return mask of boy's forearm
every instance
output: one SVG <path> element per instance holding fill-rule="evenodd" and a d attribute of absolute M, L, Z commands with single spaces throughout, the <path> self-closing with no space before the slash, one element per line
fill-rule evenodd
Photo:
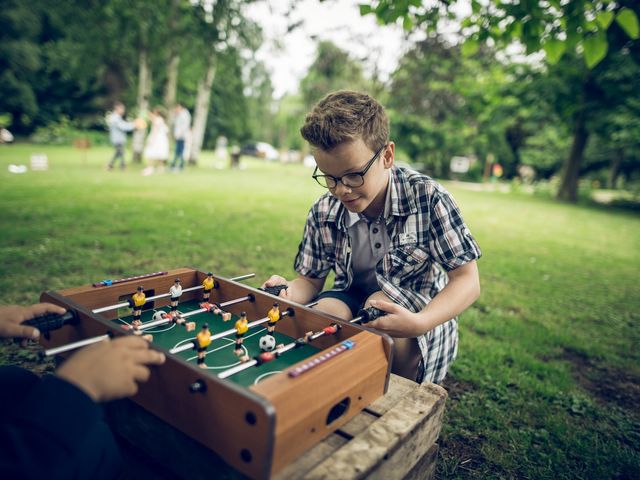
<path fill-rule="evenodd" d="M 432 300 L 419 314 L 421 325 L 424 332 L 428 332 L 439 325 L 457 316 L 465 310 L 476 301 L 480 294 L 480 285 L 478 271 L 475 262 L 459 268 L 464 269 L 464 271 L 454 273 L 450 271 L 450 280 L 446 287 L 435 296 Z"/>

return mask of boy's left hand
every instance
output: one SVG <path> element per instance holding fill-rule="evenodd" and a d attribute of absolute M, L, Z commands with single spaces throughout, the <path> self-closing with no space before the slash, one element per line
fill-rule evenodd
<path fill-rule="evenodd" d="M 376 329 L 393 337 L 402 338 L 409 338 L 416 337 L 424 333 L 421 324 L 419 315 L 393 302 L 380 300 L 373 300 L 369 303 L 374 307 L 386 312 L 387 314 L 377 319 L 366 324 L 366 326 Z"/>

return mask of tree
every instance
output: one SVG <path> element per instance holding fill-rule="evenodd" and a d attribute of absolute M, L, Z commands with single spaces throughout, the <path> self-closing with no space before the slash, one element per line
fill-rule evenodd
<path fill-rule="evenodd" d="M 194 3 L 196 10 L 198 23 L 195 28 L 196 36 L 199 40 L 202 49 L 197 53 L 206 52 L 203 75 L 197 86 L 197 94 L 193 119 L 191 156 L 189 162 L 196 163 L 203 144 L 211 97 L 211 90 L 216 74 L 217 58 L 220 53 L 232 49 L 248 48 L 252 50 L 256 50 L 261 38 L 260 28 L 253 22 L 245 18 L 242 12 L 242 8 L 245 2 L 238 0 L 220 0 L 216 2 L 212 0 L 201 0 Z"/>
<path fill-rule="evenodd" d="M 564 166 L 558 198 L 570 201 L 576 201 L 580 166 L 590 133 L 589 128 L 595 97 L 591 95 L 597 89 L 590 70 L 598 67 L 613 53 L 627 49 L 633 49 L 640 34 L 638 23 L 638 4 L 628 1 L 605 1 L 569 0 L 565 2 L 550 1 L 510 2 L 491 0 L 483 4 L 477 0 L 472 0 L 470 14 L 461 21 L 460 37 L 464 39 L 463 52 L 473 54 L 481 44 L 489 40 L 502 47 L 518 41 L 525 45 L 527 54 L 544 50 L 547 62 L 552 66 L 557 65 L 561 71 L 567 63 L 572 63 L 573 72 L 582 72 L 582 76 L 569 86 L 574 90 L 577 102 L 562 118 L 570 118 L 573 141 L 571 149 Z M 453 12 L 454 2 L 444 1 L 429 3 L 418 0 L 374 0 L 369 4 L 361 6 L 361 14 L 374 14 L 384 23 L 402 21 L 406 30 L 425 28 L 429 31 L 436 31 L 442 22 L 456 18 Z M 563 56 L 581 59 L 586 67 L 581 70 L 572 62 L 557 63 Z"/>
<path fill-rule="evenodd" d="M 496 0 L 485 1 L 471 0 L 471 11 L 461 21 L 461 33 L 465 40 L 465 50 L 469 53 L 475 52 L 480 44 L 490 39 L 500 46 L 508 45 L 517 40 L 525 45 L 527 55 L 544 49 L 550 63 L 556 63 L 566 52 L 584 53 L 584 61 L 588 68 L 593 68 L 606 56 L 611 46 L 607 38 L 607 33 L 612 24 L 618 25 L 626 34 L 629 39 L 638 39 L 640 35 L 637 5 L 628 0 L 587 0 L 507 2 Z M 456 19 L 456 9 L 460 9 L 459 2 L 447 0 L 431 2 L 420 0 L 372 0 L 367 4 L 360 5 L 361 15 L 373 14 L 385 24 L 401 21 L 406 31 L 424 27 L 429 31 L 436 31 L 441 22 Z"/>
<path fill-rule="evenodd" d="M 315 103 L 327 94 L 333 91 L 342 89 L 367 90 L 367 84 L 364 78 L 361 65 L 333 43 L 329 41 L 320 41 L 317 46 L 316 56 L 306 75 L 300 83 L 300 89 L 306 108 L 310 109 Z"/>
<path fill-rule="evenodd" d="M 31 123 L 38 110 L 36 95 L 33 88 L 36 73 L 40 67 L 40 52 L 38 42 L 41 29 L 41 17 L 31 6 L 20 1 L 5 2 L 0 12 L 0 113 L 9 114 L 12 119 L 12 123 L 19 129 L 28 127 Z"/>

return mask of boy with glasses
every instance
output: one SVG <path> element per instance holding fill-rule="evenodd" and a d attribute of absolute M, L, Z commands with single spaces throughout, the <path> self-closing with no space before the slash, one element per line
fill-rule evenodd
<path fill-rule="evenodd" d="M 477 299 L 480 292 L 479 277 L 476 261 L 481 255 L 479 247 L 464 223 L 457 205 L 443 186 L 427 176 L 394 165 L 395 143 L 389 140 L 388 119 L 383 107 L 369 95 L 348 91 L 331 93 L 320 101 L 307 116 L 300 134 L 310 143 L 317 165 L 312 177 L 329 191 L 317 200 L 310 210 L 294 266 L 299 276 L 290 282 L 277 275 L 270 277 L 262 286 L 288 285 L 279 295 L 302 304 L 317 299 L 317 309 L 350 321 L 360 309 L 372 306 L 386 313 L 367 325 L 393 337 L 395 345 L 393 372 L 416 381 L 441 382 L 457 352 L 457 316 Z M 321 292 L 330 269 L 336 271 L 333 289 Z"/>

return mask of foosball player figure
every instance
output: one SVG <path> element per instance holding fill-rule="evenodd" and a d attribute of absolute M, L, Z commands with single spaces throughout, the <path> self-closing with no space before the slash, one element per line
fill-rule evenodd
<path fill-rule="evenodd" d="M 174 281 L 174 285 L 170 288 L 170 306 L 171 308 L 169 314 L 174 321 L 179 324 L 185 323 L 185 320 L 181 318 L 177 310 L 179 299 L 182 294 L 182 288 L 180 279 L 176 278 Z"/>
<path fill-rule="evenodd" d="M 248 324 L 247 315 L 244 311 L 240 313 L 240 318 L 236 321 L 235 325 L 236 331 L 235 350 L 235 354 L 240 357 L 243 355 L 243 351 L 242 347 L 244 338 L 243 338 L 248 330 Z"/>
<path fill-rule="evenodd" d="M 220 308 L 219 304 L 214 304 L 212 310 L 211 310 L 214 314 L 218 315 L 222 315 L 221 316 L 224 322 L 231 320 L 232 316 L 230 312 L 226 312 Z"/>
<path fill-rule="evenodd" d="M 279 303 L 275 302 L 270 310 L 269 309 L 268 315 L 269 321 L 267 326 L 267 330 L 269 335 L 273 335 L 277 322 L 280 320 L 281 316 L 279 308 Z"/>
<path fill-rule="evenodd" d="M 215 283 L 212 272 L 209 272 L 204 280 L 202 284 L 203 286 L 203 302 L 207 303 L 209 302 L 210 294 L 213 288 L 214 288 Z"/>
<path fill-rule="evenodd" d="M 196 340 L 195 340 L 197 352 L 197 363 L 200 368 L 207 368 L 205 361 L 206 349 L 211 343 L 211 333 L 208 327 L 208 323 L 204 323 L 201 330 L 196 336 Z"/>
<path fill-rule="evenodd" d="M 141 317 L 142 309 L 146 302 L 146 297 L 142 286 L 137 286 L 137 292 L 133 294 L 131 299 L 133 311 L 133 318 L 132 325 L 135 327 L 139 327 L 141 324 Z"/>

